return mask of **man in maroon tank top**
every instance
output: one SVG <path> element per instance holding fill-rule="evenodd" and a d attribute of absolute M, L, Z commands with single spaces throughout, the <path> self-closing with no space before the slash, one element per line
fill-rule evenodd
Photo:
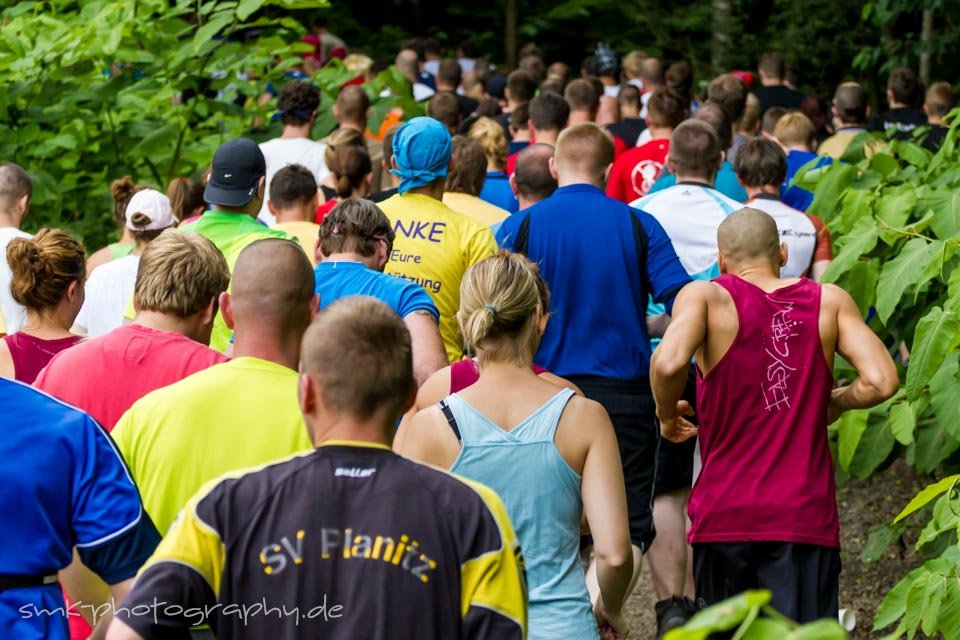
<path fill-rule="evenodd" d="M 677 443 L 699 434 L 703 465 L 689 500 L 696 594 L 702 607 L 755 587 L 772 590 L 774 606 L 785 615 L 802 622 L 838 615 L 839 527 L 832 462 L 826 426 L 846 410 L 870 408 L 892 396 L 898 388 L 898 374 L 887 349 L 864 322 L 852 298 L 840 288 L 803 279 L 780 280 L 778 272 L 787 259 L 786 245 L 781 245 L 775 221 L 765 213 L 747 207 L 726 218 L 718 230 L 720 277 L 710 282 L 691 282 L 677 297 L 672 321 L 651 363 L 652 386 L 663 436 Z M 697 357 L 699 430 L 685 419 L 691 409 L 681 398 L 690 359 Z M 857 370 L 858 376 L 851 384 L 835 389 L 832 372 L 834 353 L 840 353 Z"/>

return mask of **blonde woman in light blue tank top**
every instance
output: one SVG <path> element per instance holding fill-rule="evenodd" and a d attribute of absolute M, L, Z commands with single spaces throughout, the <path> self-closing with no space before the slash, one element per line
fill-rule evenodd
<path fill-rule="evenodd" d="M 477 351 L 480 377 L 475 384 L 422 411 L 399 430 L 393 447 L 401 454 L 445 468 L 494 488 L 503 500 L 518 535 L 525 561 L 529 595 L 529 640 L 597 639 L 601 630 L 609 637 L 624 638 L 628 630 L 621 612 L 632 574 L 632 555 L 628 530 L 626 499 L 616 438 L 608 416 L 600 405 L 539 378 L 530 367 L 548 318 L 549 295 L 535 265 L 520 255 L 505 252 L 475 265 L 463 276 L 459 320 L 466 342 Z M 591 603 L 578 556 L 582 514 L 592 530 L 600 590 L 597 602 Z"/>

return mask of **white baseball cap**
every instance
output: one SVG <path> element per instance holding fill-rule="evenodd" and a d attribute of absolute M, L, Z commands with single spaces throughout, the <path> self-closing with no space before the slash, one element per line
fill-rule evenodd
<path fill-rule="evenodd" d="M 134 231 L 144 231 L 165 229 L 174 226 L 177 222 L 172 210 L 170 202 L 167 196 L 160 192 L 152 189 L 140 190 L 133 195 L 126 208 L 125 215 L 127 228 Z M 137 226 L 131 220 L 138 212 L 149 218 L 149 223 L 143 226 Z"/>

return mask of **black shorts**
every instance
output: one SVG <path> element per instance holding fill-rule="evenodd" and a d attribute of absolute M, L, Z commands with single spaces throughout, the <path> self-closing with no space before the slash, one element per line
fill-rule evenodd
<path fill-rule="evenodd" d="M 766 589 L 772 592 L 772 606 L 782 614 L 795 621 L 805 623 L 823 618 L 838 619 L 839 578 L 841 566 L 839 549 L 808 544 L 773 542 L 753 542 L 749 543 L 699 543 L 693 545 L 695 586 L 698 605 L 702 607 L 709 606 L 749 589 Z"/>
<path fill-rule="evenodd" d="M 683 489 L 691 489 L 693 477 L 693 467 L 696 445 L 696 437 L 682 443 L 674 443 L 665 439 L 661 441 L 658 459 L 655 487 L 655 497 Z M 697 379 L 695 366 L 691 365 L 689 369 L 687 382 L 681 399 L 688 401 L 696 412 L 696 385 Z M 689 419 L 693 424 L 697 424 L 697 416 L 695 415 Z"/>
<path fill-rule="evenodd" d="M 608 413 L 617 436 L 626 489 L 630 535 L 632 542 L 645 553 L 655 537 L 652 509 L 656 476 L 657 454 L 660 441 L 659 427 L 655 415 L 655 406 L 647 380 L 616 380 L 585 376 L 568 376 L 567 379 L 579 387 L 586 397 L 600 403 Z"/>

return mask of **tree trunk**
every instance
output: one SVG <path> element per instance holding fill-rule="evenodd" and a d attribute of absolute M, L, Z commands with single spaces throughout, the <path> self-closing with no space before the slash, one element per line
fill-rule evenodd
<path fill-rule="evenodd" d="M 518 13 L 517 0 L 506 0 L 505 23 L 505 45 L 506 63 L 511 67 L 517 66 L 518 36 Z"/>
<path fill-rule="evenodd" d="M 712 40 L 711 63 L 714 75 L 718 75 L 728 71 L 732 25 L 731 0 L 712 0 L 712 15 L 713 23 Z"/>
<path fill-rule="evenodd" d="M 919 71 L 920 79 L 925 86 L 929 86 L 931 78 L 931 53 L 929 49 L 933 30 L 933 10 L 928 8 L 923 10 L 922 16 L 921 47 Z"/>

